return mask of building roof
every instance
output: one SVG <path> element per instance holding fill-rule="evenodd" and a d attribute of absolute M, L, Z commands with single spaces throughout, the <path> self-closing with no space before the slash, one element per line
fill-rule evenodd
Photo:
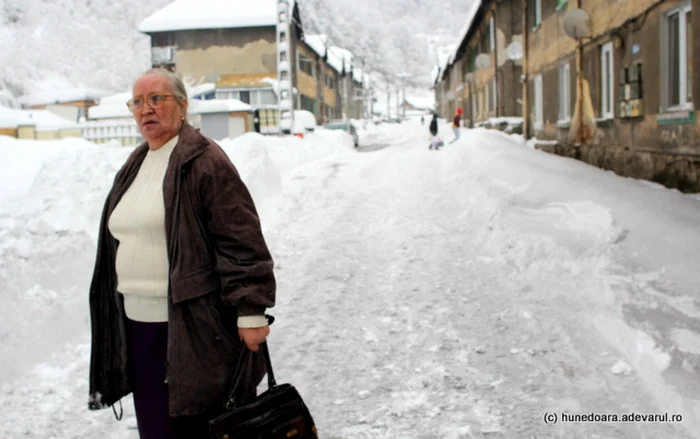
<path fill-rule="evenodd" d="M 435 100 L 434 95 L 430 95 L 426 96 L 406 96 L 404 101 L 416 109 L 421 110 L 430 110 L 434 109 L 435 104 Z"/>
<path fill-rule="evenodd" d="M 124 92 L 106 96 L 100 100 L 99 104 L 88 108 L 88 113 L 89 119 L 108 119 L 131 118 L 133 117 L 131 113 L 127 108 L 126 103 L 132 96 L 132 92 Z M 188 95 L 189 99 L 195 100 L 216 90 L 216 83 L 202 83 L 202 84 L 187 87 Z"/>
<path fill-rule="evenodd" d="M 24 106 L 35 106 L 66 103 L 68 102 L 89 101 L 96 101 L 113 93 L 112 92 L 98 89 L 88 88 L 72 88 L 68 89 L 55 90 L 31 93 L 18 99 L 19 103 Z"/>
<path fill-rule="evenodd" d="M 61 117 L 54 113 L 48 110 L 27 110 L 13 109 L 4 107 L 0 107 L 0 128 L 16 128 L 20 126 L 34 126 L 36 131 L 50 131 L 63 129 L 78 128 L 77 124 Z"/>
<path fill-rule="evenodd" d="M 439 60 L 439 75 L 438 80 L 442 79 L 443 75 L 454 62 L 458 60 L 458 54 L 460 49 L 470 34 L 476 24 L 475 20 L 485 0 L 474 0 L 471 5 L 464 25 L 460 32 L 460 36 L 456 44 L 451 45 L 450 51 L 446 54 L 447 56 Z"/>
<path fill-rule="evenodd" d="M 190 104 L 191 112 L 195 114 L 223 113 L 234 112 L 253 112 L 253 107 L 237 99 L 213 99 L 211 100 L 192 101 Z"/>
<path fill-rule="evenodd" d="M 272 73 L 263 73 L 261 74 L 225 74 L 220 77 L 216 84 L 220 88 L 246 88 L 269 87 L 269 81 L 275 79 L 276 75 Z"/>
<path fill-rule="evenodd" d="M 138 31 L 145 33 L 185 30 L 236 28 L 277 26 L 277 0 L 176 0 L 148 17 L 139 24 Z M 289 0 L 293 10 L 296 0 Z"/>
<path fill-rule="evenodd" d="M 328 56 L 327 63 L 335 70 L 339 73 L 343 73 L 343 67 L 345 67 L 346 73 L 349 73 L 354 57 L 353 53 L 346 49 L 336 46 L 330 45 L 328 37 L 322 34 L 317 34 L 313 35 L 304 35 L 304 42 L 317 54 L 322 57 L 326 55 Z"/>

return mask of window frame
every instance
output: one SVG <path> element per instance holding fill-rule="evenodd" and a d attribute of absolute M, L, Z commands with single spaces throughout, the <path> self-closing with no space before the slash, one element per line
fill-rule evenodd
<path fill-rule="evenodd" d="M 600 92 L 601 103 L 600 108 L 600 114 L 602 119 L 614 119 L 615 113 L 615 91 L 616 87 L 615 82 L 615 63 L 613 45 L 612 41 L 601 45 L 600 58 L 601 63 L 600 68 L 600 77 L 601 81 Z M 609 55 L 610 59 L 609 67 L 606 72 L 606 65 L 605 61 L 606 55 Z M 609 96 L 606 92 L 606 83 L 609 84 Z"/>
<path fill-rule="evenodd" d="M 533 27 L 535 28 L 539 27 L 542 23 L 543 18 L 542 15 L 542 0 L 534 0 L 534 15 L 533 19 L 534 19 Z"/>
<path fill-rule="evenodd" d="M 691 89 L 691 95 L 689 100 L 688 93 L 689 78 L 688 75 L 688 50 L 687 43 L 688 39 L 687 18 L 687 14 L 692 12 L 692 4 L 688 1 L 664 12 L 662 16 L 660 53 L 662 64 L 662 75 L 661 88 L 662 110 L 666 112 L 685 111 L 694 109 L 694 103 Z M 669 29 L 669 24 L 671 17 L 677 14 L 679 15 L 678 29 L 679 33 L 678 45 L 679 57 L 679 85 L 679 102 L 676 104 L 671 104 L 670 75 L 671 57 Z"/>
<path fill-rule="evenodd" d="M 559 100 L 558 121 L 562 123 L 570 122 L 572 117 L 571 110 L 572 105 L 571 82 L 571 65 L 569 61 L 560 63 L 558 71 L 559 73 Z"/>
<path fill-rule="evenodd" d="M 534 86 L 533 89 L 534 93 L 535 115 L 535 121 L 534 126 L 536 131 L 541 131 L 544 127 L 544 112 L 543 89 L 543 85 L 542 74 L 538 74 L 534 76 L 533 81 Z"/>

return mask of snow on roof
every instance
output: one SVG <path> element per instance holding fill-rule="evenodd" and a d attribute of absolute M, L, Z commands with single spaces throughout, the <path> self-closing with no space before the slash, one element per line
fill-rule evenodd
<path fill-rule="evenodd" d="M 145 33 L 182 30 L 235 28 L 277 26 L 277 0 L 259 0 L 254 2 L 247 0 L 177 0 L 148 17 L 139 24 L 138 31 Z M 290 0 L 290 6 L 294 8 L 294 0 Z"/>
<path fill-rule="evenodd" d="M 37 131 L 48 131 L 73 128 L 79 127 L 76 123 L 67 120 L 48 110 L 23 110 L 0 107 L 0 128 L 17 128 L 18 126 L 33 125 Z"/>
<path fill-rule="evenodd" d="M 132 114 L 127 108 L 126 103 L 132 96 L 132 92 L 124 92 L 115 94 L 100 99 L 99 104 L 88 109 L 88 113 L 89 119 L 106 119 L 131 118 Z M 195 100 L 199 97 L 215 91 L 216 87 L 216 83 L 204 83 L 195 86 L 187 87 L 188 95 L 189 98 Z"/>
<path fill-rule="evenodd" d="M 101 104 L 88 108 L 88 119 L 114 119 L 127 118 L 131 119 L 133 116 L 126 105 L 126 100 L 119 103 L 121 104 L 113 103 Z"/>
<path fill-rule="evenodd" d="M 460 45 L 467 36 L 467 35 L 472 28 L 474 24 L 474 20 L 481 6 L 482 6 L 483 0 L 474 0 L 470 8 L 468 13 L 468 17 L 465 24 L 460 32 L 458 42 L 452 50 L 450 55 L 450 59 L 449 63 L 451 64 L 456 56 Z M 441 67 L 446 67 L 446 65 L 444 66 L 441 65 Z"/>
<path fill-rule="evenodd" d="M 419 97 L 415 96 L 407 96 L 405 99 L 406 102 L 415 108 L 419 110 L 429 110 L 434 108 L 435 102 L 434 96 L 423 96 Z"/>
<path fill-rule="evenodd" d="M 214 99 L 210 100 L 196 100 L 191 102 L 190 105 L 191 111 L 195 114 L 222 113 L 229 112 L 246 112 L 253 111 L 253 107 L 237 99 Z"/>
<path fill-rule="evenodd" d="M 133 96 L 131 90 L 126 92 L 118 93 L 101 98 L 98 105 L 114 105 L 125 106 L 126 102 Z"/>
<path fill-rule="evenodd" d="M 353 73 L 353 79 L 358 82 L 359 82 L 364 85 L 368 82 L 368 75 L 365 74 L 363 70 L 358 68 L 354 68 Z"/>
<path fill-rule="evenodd" d="M 99 89 L 85 88 L 68 89 L 45 91 L 32 93 L 19 98 L 20 105 L 29 106 L 35 106 L 88 100 L 92 100 L 96 101 L 103 97 L 111 94 L 111 92 Z"/>
<path fill-rule="evenodd" d="M 189 99 L 194 99 L 210 93 L 215 92 L 216 88 L 216 83 L 203 83 L 198 85 L 187 87 L 188 95 Z"/>
<path fill-rule="evenodd" d="M 352 53 L 346 50 L 336 46 L 330 46 L 326 35 L 320 34 L 314 35 L 304 35 L 304 42 L 315 52 L 322 57 L 327 54 L 328 56 L 327 63 L 340 74 L 343 70 L 343 59 L 345 59 L 345 66 L 347 71 L 349 71 L 352 58 Z M 347 57 L 349 54 L 349 60 Z"/>

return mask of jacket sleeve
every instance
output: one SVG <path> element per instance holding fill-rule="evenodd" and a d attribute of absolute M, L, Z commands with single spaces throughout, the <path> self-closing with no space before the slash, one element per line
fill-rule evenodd
<path fill-rule="evenodd" d="M 200 196 L 202 201 L 203 215 L 212 245 L 215 258 L 215 268 L 221 279 L 222 298 L 225 303 L 237 307 L 239 317 L 263 315 L 266 309 L 275 305 L 276 282 L 273 271 L 274 264 L 263 235 L 259 218 L 252 197 L 229 158 L 221 148 L 214 144 L 203 154 L 211 156 L 204 159 L 205 168 L 200 176 Z"/>

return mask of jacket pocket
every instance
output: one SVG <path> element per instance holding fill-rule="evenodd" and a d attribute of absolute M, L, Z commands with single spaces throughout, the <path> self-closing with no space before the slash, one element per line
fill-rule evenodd
<path fill-rule="evenodd" d="M 171 279 L 171 292 L 173 305 L 174 304 L 204 296 L 220 289 L 220 278 L 213 268 L 208 266 L 196 270 L 180 277 Z"/>
<path fill-rule="evenodd" d="M 236 345 L 237 329 L 237 325 L 226 324 L 231 322 L 227 320 L 232 317 L 227 314 L 222 313 L 222 308 L 216 305 L 221 302 L 217 297 L 213 295 L 203 298 L 206 302 L 217 332 L 216 340 L 221 342 L 228 349 L 232 351 L 238 351 L 239 346 Z"/>

